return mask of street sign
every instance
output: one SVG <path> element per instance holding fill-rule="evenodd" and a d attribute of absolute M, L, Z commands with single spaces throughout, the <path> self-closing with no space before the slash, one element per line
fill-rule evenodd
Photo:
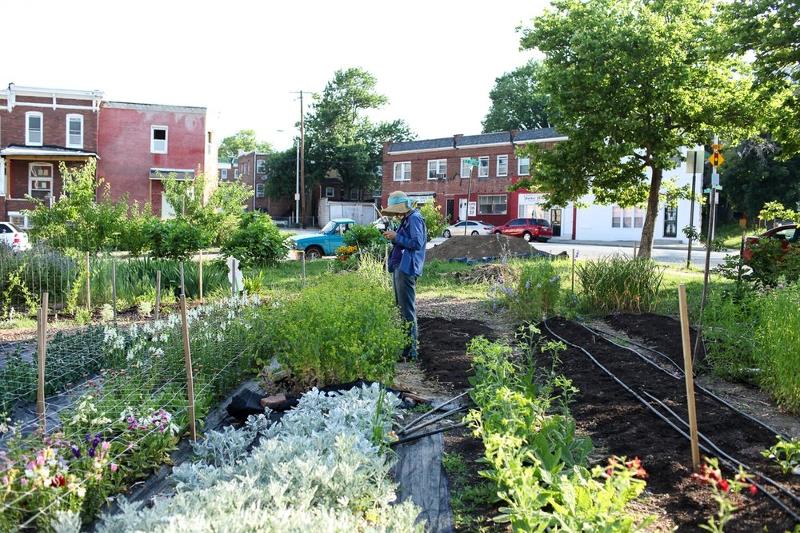
<path fill-rule="evenodd" d="M 712 153 L 708 160 L 711 165 L 715 167 L 717 167 L 723 164 L 725 160 L 721 153 L 717 152 L 713 152 L 715 153 Z"/>
<path fill-rule="evenodd" d="M 722 144 L 712 144 L 711 147 L 712 147 L 712 151 L 717 152 L 721 151 L 723 146 Z"/>
<path fill-rule="evenodd" d="M 466 164 L 472 166 L 478 166 L 479 164 L 479 160 L 476 158 L 468 158 L 464 160 Z"/>
<path fill-rule="evenodd" d="M 477 206 L 477 202 L 470 201 L 468 204 L 468 216 L 472 217 L 476 216 Z"/>

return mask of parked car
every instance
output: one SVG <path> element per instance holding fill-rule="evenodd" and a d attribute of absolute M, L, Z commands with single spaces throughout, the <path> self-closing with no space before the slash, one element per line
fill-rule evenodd
<path fill-rule="evenodd" d="M 503 225 L 495 227 L 494 234 L 501 234 L 513 237 L 521 237 L 527 241 L 536 240 L 542 242 L 547 242 L 553 235 L 552 228 L 547 220 L 535 218 L 518 218 L 510 221 Z"/>
<path fill-rule="evenodd" d="M 461 221 L 449 226 L 443 231 L 443 235 L 445 238 L 449 238 L 453 235 L 491 235 L 494 226 L 481 221 L 467 220 L 465 221 Z"/>
<path fill-rule="evenodd" d="M 24 251 L 29 249 L 30 247 L 29 239 L 27 234 L 9 222 L 0 222 L 0 242 L 8 246 L 14 251 Z"/>
<path fill-rule="evenodd" d="M 790 246 L 799 242 L 800 234 L 797 224 L 789 224 L 778 226 L 758 236 L 750 237 L 746 238 L 742 256 L 745 262 L 752 260 L 752 251 L 751 246 L 762 239 L 774 239 L 779 240 L 784 251 Z"/>
<path fill-rule="evenodd" d="M 294 249 L 305 251 L 306 259 L 318 259 L 326 255 L 330 256 L 335 255 L 336 249 L 344 244 L 343 234 L 352 226 L 357 223 L 352 219 L 345 219 L 343 218 L 330 220 L 318 233 L 314 234 L 297 235 L 292 237 Z"/>

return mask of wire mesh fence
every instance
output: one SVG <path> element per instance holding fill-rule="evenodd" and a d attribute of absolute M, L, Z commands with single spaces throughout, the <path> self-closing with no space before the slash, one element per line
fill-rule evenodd
<path fill-rule="evenodd" d="M 187 430 L 191 433 L 193 413 L 200 420 L 223 394 L 243 381 L 260 350 L 259 317 L 265 307 L 259 298 L 231 297 L 158 319 L 150 318 L 132 323 L 108 323 L 76 327 L 66 331 L 46 332 L 46 314 L 39 314 L 39 339 L 31 337 L 0 345 L 0 412 L 5 413 L 0 428 L 0 530 L 48 530 L 57 510 L 79 510 L 86 521 L 94 518 L 107 497 L 124 489 L 131 482 L 146 476 L 167 459 L 167 454 Z"/>

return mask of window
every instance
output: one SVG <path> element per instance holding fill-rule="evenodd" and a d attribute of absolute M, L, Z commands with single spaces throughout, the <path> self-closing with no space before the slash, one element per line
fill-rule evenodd
<path fill-rule="evenodd" d="M 267 172 L 267 161 L 263 159 L 259 159 L 261 160 L 257 160 L 257 173 L 260 174 L 266 174 Z"/>
<path fill-rule="evenodd" d="M 239 171 L 237 167 L 235 170 L 234 168 L 234 180 L 238 179 L 239 177 Z"/>
<path fill-rule="evenodd" d="M 351 189 L 350 192 L 349 196 L 351 201 L 358 201 L 359 199 L 359 190 L 357 189 Z"/>
<path fill-rule="evenodd" d="M 325 197 L 328 198 L 333 198 L 335 195 L 335 191 L 334 187 L 330 186 L 329 186 L 325 188 Z"/>
<path fill-rule="evenodd" d="M 489 176 L 489 159 L 488 155 L 479 157 L 478 176 L 480 178 L 485 178 Z"/>
<path fill-rule="evenodd" d="M 439 159 L 437 160 L 428 160 L 428 180 L 433 180 L 447 177 L 446 176 L 447 159 Z"/>
<path fill-rule="evenodd" d="M 411 181 L 411 162 L 394 162 L 394 168 L 393 181 Z"/>
<path fill-rule="evenodd" d="M 8 218 L 10 223 L 14 226 L 21 229 L 30 229 L 28 217 L 18 212 L 8 212 Z"/>
<path fill-rule="evenodd" d="M 478 197 L 478 213 L 484 215 L 498 215 L 507 213 L 507 195 L 487 195 Z"/>
<path fill-rule="evenodd" d="M 497 164 L 496 175 L 499 177 L 504 177 L 508 175 L 508 155 L 498 155 L 496 163 Z"/>
<path fill-rule="evenodd" d="M 228 178 L 228 169 L 220 169 L 220 179 L 223 180 L 227 180 Z"/>
<path fill-rule="evenodd" d="M 265 194 L 265 187 L 264 183 L 257 183 L 256 186 L 255 190 L 255 194 L 256 198 L 264 198 Z"/>
<path fill-rule="evenodd" d="M 518 176 L 525 176 L 530 174 L 530 159 L 526 157 L 522 157 L 517 159 L 518 165 Z"/>
<path fill-rule="evenodd" d="M 26 145 L 42 146 L 43 142 L 43 117 L 41 112 L 26 112 Z"/>
<path fill-rule="evenodd" d="M 52 196 L 52 191 L 53 165 L 48 163 L 29 163 L 29 195 L 35 198 L 41 199 L 45 199 Z"/>
<path fill-rule="evenodd" d="M 460 178 L 470 178 L 471 176 L 472 166 L 468 162 L 470 158 L 461 158 L 461 167 Z"/>
<path fill-rule="evenodd" d="M 613 206 L 612 211 L 612 228 L 641 228 L 643 225 L 645 210 L 637 207 L 626 208 L 622 208 L 618 206 Z"/>
<path fill-rule="evenodd" d="M 246 175 L 248 174 L 248 163 L 244 162 L 241 165 L 241 172 Z"/>
<path fill-rule="evenodd" d="M 673 238 L 677 237 L 677 206 L 672 207 L 666 206 L 664 210 L 664 238 Z"/>
<path fill-rule="evenodd" d="M 151 126 L 151 153 L 164 154 L 168 153 L 168 128 L 165 126 Z"/>
<path fill-rule="evenodd" d="M 83 116 L 78 114 L 68 114 L 66 118 L 66 146 L 72 148 L 83 148 Z"/>
<path fill-rule="evenodd" d="M 5 160 L 0 157 L 0 196 L 5 196 L 6 191 L 5 190 L 5 186 L 6 182 L 5 177 Z"/>

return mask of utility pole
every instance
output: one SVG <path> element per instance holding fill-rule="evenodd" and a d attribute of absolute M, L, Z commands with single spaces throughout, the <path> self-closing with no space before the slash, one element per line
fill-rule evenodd
<path fill-rule="evenodd" d="M 305 228 L 306 220 L 306 213 L 305 184 L 304 152 L 304 118 L 303 95 L 302 89 L 300 92 L 300 190 L 301 222 L 301 226 Z"/>
<path fill-rule="evenodd" d="M 698 161 L 698 155 L 699 151 L 695 148 L 693 155 L 692 167 L 692 174 L 693 178 L 691 190 L 690 209 L 690 228 L 694 229 L 694 214 L 696 198 L 696 177 Z M 690 236 L 688 240 L 687 261 L 686 268 L 690 270 L 691 264 L 691 259 L 693 236 Z M 704 149 L 703 152 L 703 157 L 699 161 L 704 161 Z M 694 234 L 693 230 L 691 234 Z"/>

